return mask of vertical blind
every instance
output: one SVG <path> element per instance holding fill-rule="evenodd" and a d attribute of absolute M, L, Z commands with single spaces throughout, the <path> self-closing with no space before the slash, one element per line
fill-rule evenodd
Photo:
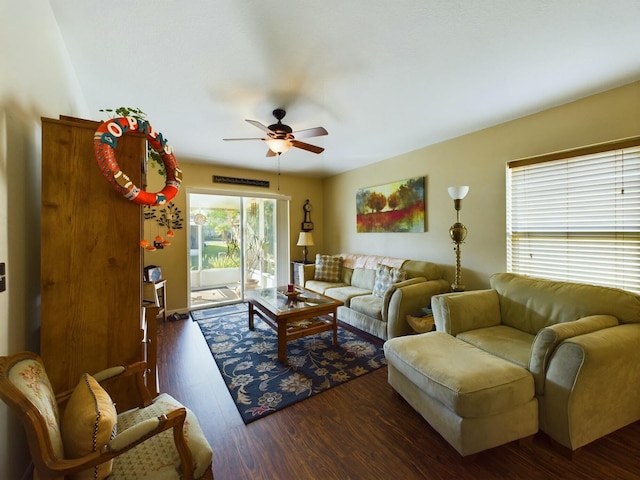
<path fill-rule="evenodd" d="M 507 166 L 507 267 L 510 272 L 557 280 L 582 282 L 615 287 L 640 293 L 640 137 L 592 147 L 511 162 Z"/>

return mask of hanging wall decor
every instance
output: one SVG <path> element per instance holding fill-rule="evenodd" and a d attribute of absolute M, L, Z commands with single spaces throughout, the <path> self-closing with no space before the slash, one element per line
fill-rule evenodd
<path fill-rule="evenodd" d="M 149 251 L 153 251 L 171 245 L 169 238 L 173 238 L 175 235 L 174 230 L 183 229 L 183 220 L 181 217 L 181 210 L 172 202 L 160 207 L 144 205 L 143 214 L 145 220 L 155 220 L 159 227 L 163 227 L 167 228 L 165 239 L 158 233 L 152 242 L 145 239 L 140 241 L 140 246 Z"/>
<path fill-rule="evenodd" d="M 425 232 L 425 177 L 416 177 L 410 179 L 377 186 L 360 189 L 356 191 L 357 232 Z"/>
<path fill-rule="evenodd" d="M 172 148 L 162 134 L 154 129 L 148 121 L 131 117 L 114 117 L 102 123 L 98 128 L 94 136 L 94 155 L 102 174 L 118 193 L 135 203 L 146 205 L 162 205 L 174 198 L 179 190 L 182 179 L 182 172 L 178 167 Z M 146 134 L 149 145 L 161 156 L 165 169 L 165 186 L 160 192 L 156 193 L 147 192 L 134 185 L 130 179 L 119 167 L 115 157 L 115 149 L 117 145 L 118 138 L 129 132 L 136 132 Z"/>

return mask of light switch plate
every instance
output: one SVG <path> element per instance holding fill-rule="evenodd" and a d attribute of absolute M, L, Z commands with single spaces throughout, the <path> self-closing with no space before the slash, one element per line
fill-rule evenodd
<path fill-rule="evenodd" d="M 3 263 L 0 263 L 0 292 L 4 292 L 6 289 L 6 278 L 5 274 L 6 270 L 6 266 L 5 262 L 1 262 Z"/>

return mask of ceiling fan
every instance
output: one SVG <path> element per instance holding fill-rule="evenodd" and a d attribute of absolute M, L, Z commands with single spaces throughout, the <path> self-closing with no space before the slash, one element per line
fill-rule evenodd
<path fill-rule="evenodd" d="M 282 120 L 286 114 L 286 111 L 282 109 L 276 109 L 272 112 L 277 121 L 277 123 L 268 126 L 268 127 L 257 121 L 247 119 L 246 121 L 251 124 L 264 131 L 267 135 L 266 137 L 244 138 L 225 138 L 224 141 L 249 140 L 262 140 L 266 142 L 269 148 L 266 156 L 269 157 L 279 155 L 285 152 L 291 147 L 295 147 L 318 154 L 324 151 L 324 148 L 299 141 L 298 138 L 304 138 L 327 135 L 329 133 L 322 127 L 318 127 L 296 131 L 294 132 L 290 126 L 282 123 Z"/>

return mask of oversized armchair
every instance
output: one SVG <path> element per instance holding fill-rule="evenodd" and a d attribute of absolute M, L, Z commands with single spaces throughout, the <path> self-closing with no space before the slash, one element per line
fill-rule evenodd
<path fill-rule="evenodd" d="M 146 362 L 108 369 L 93 375 L 83 374 L 76 388 L 56 395 L 53 391 L 40 356 L 30 352 L 23 352 L 12 356 L 0 357 L 0 397 L 20 418 L 25 429 L 37 479 L 144 479 L 172 479 L 213 478 L 211 467 L 212 451 L 193 413 L 167 394 L 161 394 L 152 400 L 143 380 Z M 113 381 L 134 375 L 139 401 L 138 407 L 118 414 L 109 395 L 101 385 L 105 380 Z"/>

